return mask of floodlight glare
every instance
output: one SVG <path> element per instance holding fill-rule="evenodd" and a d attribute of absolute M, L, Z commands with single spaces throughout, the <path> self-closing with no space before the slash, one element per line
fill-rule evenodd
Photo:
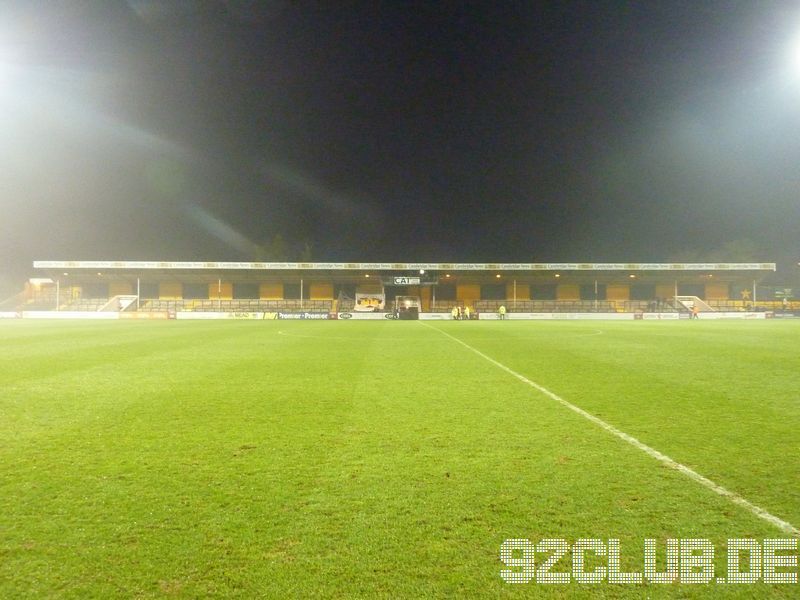
<path fill-rule="evenodd" d="M 14 70 L 13 66 L 6 62 L 0 59 L 0 86 L 5 86 L 11 78 Z"/>
<path fill-rule="evenodd" d="M 793 77 L 800 79 L 800 35 L 798 35 L 793 42 L 790 48 L 789 55 L 789 62 L 793 76 Z"/>
<path fill-rule="evenodd" d="M 7 46 L 0 46 L 0 86 L 7 86 L 18 73 L 19 69 L 19 54 Z"/>

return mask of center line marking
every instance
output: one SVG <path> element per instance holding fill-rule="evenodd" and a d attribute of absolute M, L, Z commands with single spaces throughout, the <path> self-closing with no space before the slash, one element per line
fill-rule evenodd
<path fill-rule="evenodd" d="M 553 392 L 508 367 L 459 339 L 436 327 L 421 323 L 423 325 L 438 332 L 456 342 L 502 370 L 600 427 L 666 465 L 678 471 L 700 484 L 735 504 L 744 508 L 763 520 L 796 537 L 800 537 L 800 530 L 788 522 L 783 520 L 735 493 L 729 490 L 626 433 L 564 399 Z"/>

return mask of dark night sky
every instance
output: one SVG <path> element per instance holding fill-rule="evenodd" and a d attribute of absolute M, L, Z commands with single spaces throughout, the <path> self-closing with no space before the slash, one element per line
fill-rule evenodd
<path fill-rule="evenodd" d="M 253 260 L 258 245 L 281 233 L 294 254 L 303 242 L 312 241 L 314 260 L 503 261 L 594 261 L 741 260 L 754 251 L 763 259 L 795 262 L 800 256 L 800 59 L 791 67 L 790 48 L 800 40 L 800 5 L 796 2 L 718 0 L 542 2 L 327 2 L 175 0 L 77 1 L 3 3 L 0 13 L 0 279 L 28 275 L 33 259 Z"/>

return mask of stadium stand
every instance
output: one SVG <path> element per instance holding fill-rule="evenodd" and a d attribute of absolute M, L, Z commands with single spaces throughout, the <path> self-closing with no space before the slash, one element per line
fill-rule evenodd
<path fill-rule="evenodd" d="M 74 311 L 98 311 L 109 302 L 109 298 L 76 298 L 60 308 L 61 310 Z"/>
<path fill-rule="evenodd" d="M 337 303 L 337 310 L 340 312 L 349 312 L 353 310 L 355 305 L 355 300 L 350 298 L 346 298 L 344 299 L 340 299 Z"/>
<path fill-rule="evenodd" d="M 347 313 L 359 308 L 364 297 L 378 297 L 384 312 L 392 312 L 395 297 L 418 297 L 421 312 L 450 313 L 455 306 L 468 307 L 474 313 L 497 313 L 502 304 L 508 313 L 622 313 L 687 312 L 687 306 L 674 298 L 695 298 L 705 302 L 702 310 L 732 312 L 798 310 L 800 302 L 790 301 L 792 290 L 784 290 L 786 301 L 767 287 L 754 303 L 750 299 L 775 270 L 775 263 L 655 264 L 549 264 L 270 263 L 152 262 L 130 261 L 38 261 L 33 264 L 42 276 L 30 279 L 23 293 L 7 303 L 13 311 L 131 312 L 176 313 L 189 312 L 261 313 Z"/>
<path fill-rule="evenodd" d="M 24 305 L 25 299 L 24 292 L 15 295 L 0 302 L 0 312 L 4 311 L 8 311 L 17 310 L 20 306 Z"/>
<path fill-rule="evenodd" d="M 232 300 L 228 299 L 212 300 L 171 300 L 150 299 L 141 301 L 139 310 L 158 311 L 223 312 L 298 312 L 302 311 L 317 312 L 331 312 L 333 304 L 333 300 L 276 300 L 246 299 Z"/>

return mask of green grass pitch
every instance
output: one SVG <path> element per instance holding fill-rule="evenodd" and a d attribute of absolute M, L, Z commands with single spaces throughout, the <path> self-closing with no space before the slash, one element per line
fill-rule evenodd
<path fill-rule="evenodd" d="M 643 540 L 675 538 L 707 538 L 716 546 L 716 571 L 724 573 L 727 538 L 786 538 L 790 535 L 604 430 L 442 333 L 449 335 L 794 526 L 800 526 L 800 323 L 771 321 L 587 322 L 48 322 L 0 321 L 0 598 L 219 597 L 390 598 L 483 597 L 742 598 L 799 597 L 800 585 L 644 584 L 507 584 L 501 577 L 500 545 L 508 538 L 620 539 L 623 571 L 642 571 Z M 552 571 L 571 572 L 568 555 Z M 605 560 L 590 555 L 591 569 Z"/>

